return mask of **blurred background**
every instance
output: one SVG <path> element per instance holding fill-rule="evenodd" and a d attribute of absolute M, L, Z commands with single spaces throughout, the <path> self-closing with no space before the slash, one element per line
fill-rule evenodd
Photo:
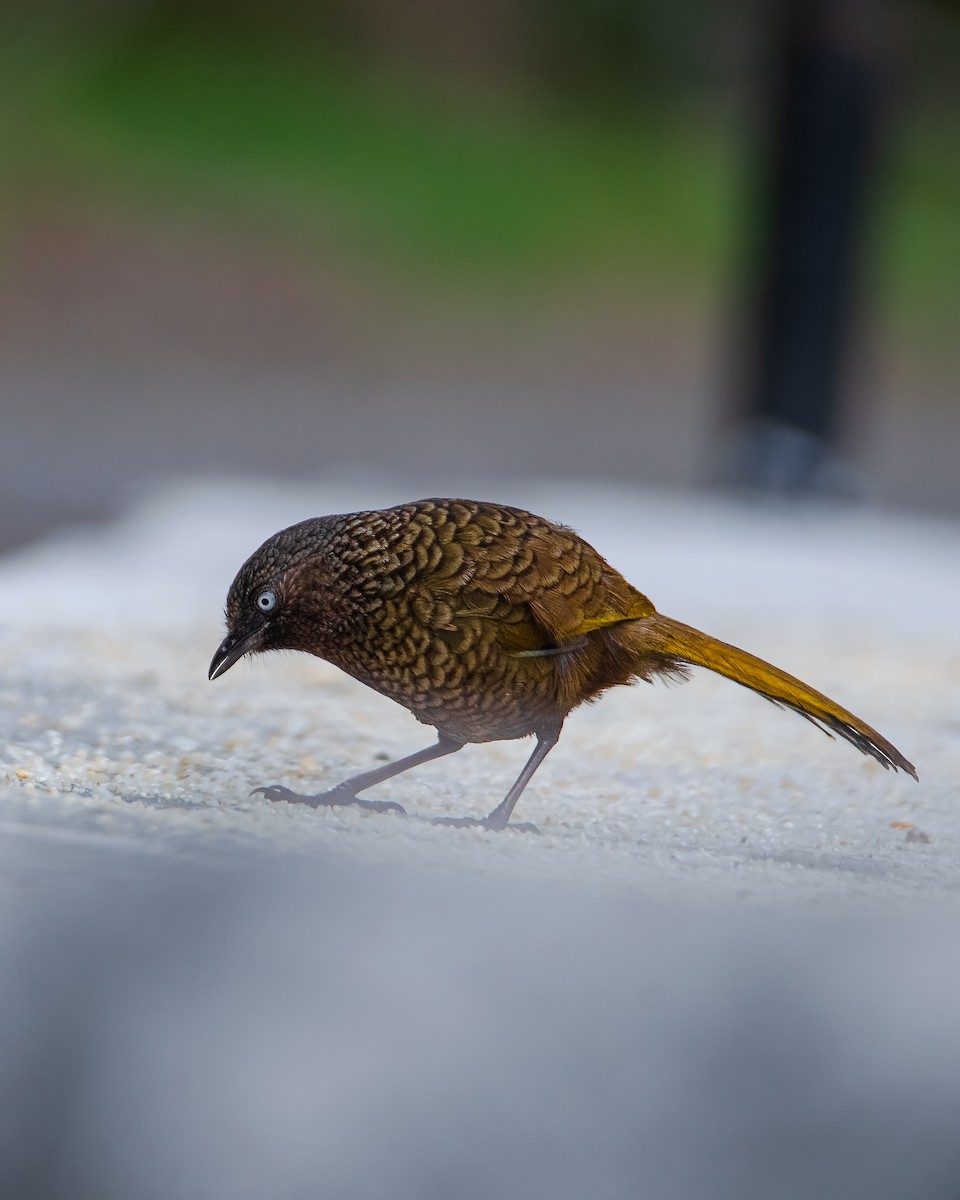
<path fill-rule="evenodd" d="M 321 0 L 264 5 L 245 0 L 53 0 L 4 9 L 0 57 L 0 369 L 5 431 L 0 448 L 0 548 L 19 546 L 62 523 L 104 519 L 171 476 L 249 473 L 301 480 L 372 476 L 397 480 L 398 498 L 502 478 L 593 479 L 687 489 L 742 484 L 788 493 L 825 491 L 889 505 L 955 513 L 960 509 L 957 315 L 960 311 L 960 6 L 953 0 L 818 0 L 814 3 L 599 0 Z"/>

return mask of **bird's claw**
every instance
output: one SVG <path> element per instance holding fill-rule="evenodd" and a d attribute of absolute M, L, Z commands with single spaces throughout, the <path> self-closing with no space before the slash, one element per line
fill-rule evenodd
<path fill-rule="evenodd" d="M 395 802 L 362 799 L 347 792 L 339 792 L 335 789 L 314 795 L 306 795 L 295 793 L 290 789 L 280 785 L 257 787 L 249 795 L 262 795 L 271 802 L 301 803 L 313 808 L 324 807 L 356 806 L 370 811 L 383 812 L 394 811 L 405 815 L 405 809 Z"/>
<path fill-rule="evenodd" d="M 453 817 L 435 817 L 430 819 L 431 824 L 451 826 L 460 828 L 469 827 L 477 827 L 492 831 L 499 831 L 506 830 L 534 834 L 539 836 L 540 832 L 537 826 L 528 822 L 522 822 L 503 824 L 493 821 L 489 818 Z"/>
<path fill-rule="evenodd" d="M 277 785 L 273 786 L 261 786 L 254 789 L 248 794 L 251 796 L 262 795 L 268 800 L 275 802 L 287 800 L 302 800 L 303 798 L 292 792 L 292 790 L 282 786 Z"/>
<path fill-rule="evenodd" d="M 386 812 L 391 811 L 406 815 L 406 810 L 402 806 L 395 802 L 389 801 L 378 801 L 355 798 L 349 803 L 354 803 L 367 810 L 379 812 Z"/>

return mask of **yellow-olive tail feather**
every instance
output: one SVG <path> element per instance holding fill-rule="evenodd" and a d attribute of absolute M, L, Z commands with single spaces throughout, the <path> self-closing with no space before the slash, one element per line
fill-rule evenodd
<path fill-rule="evenodd" d="M 643 647 L 641 652 L 663 657 L 665 671 L 669 674 L 671 662 L 704 667 L 754 691 L 773 703 L 793 710 L 814 724 L 829 736 L 836 734 L 848 741 L 864 754 L 872 757 L 884 767 L 902 770 L 917 779 L 916 769 L 889 741 L 864 722 L 803 682 L 774 666 L 736 647 L 729 645 L 671 618 L 657 613 L 631 623 L 632 643 Z"/>

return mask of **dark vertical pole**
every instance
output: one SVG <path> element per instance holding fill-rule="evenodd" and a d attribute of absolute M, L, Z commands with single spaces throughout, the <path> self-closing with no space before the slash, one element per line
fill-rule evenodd
<path fill-rule="evenodd" d="M 772 96 L 772 138 L 760 210 L 752 328 L 749 332 L 746 413 L 741 471 L 746 483 L 779 492 L 815 490 L 824 485 L 824 469 L 836 434 L 844 356 L 849 338 L 858 247 L 881 95 L 881 33 L 887 14 L 885 0 L 786 0 Z"/>

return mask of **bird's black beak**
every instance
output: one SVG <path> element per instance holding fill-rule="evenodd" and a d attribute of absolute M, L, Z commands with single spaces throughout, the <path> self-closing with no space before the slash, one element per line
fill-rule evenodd
<path fill-rule="evenodd" d="M 208 679 L 213 680 L 222 675 L 243 656 L 256 648 L 260 638 L 260 629 L 244 637 L 228 634 L 220 644 L 211 661 L 208 673 Z"/>

